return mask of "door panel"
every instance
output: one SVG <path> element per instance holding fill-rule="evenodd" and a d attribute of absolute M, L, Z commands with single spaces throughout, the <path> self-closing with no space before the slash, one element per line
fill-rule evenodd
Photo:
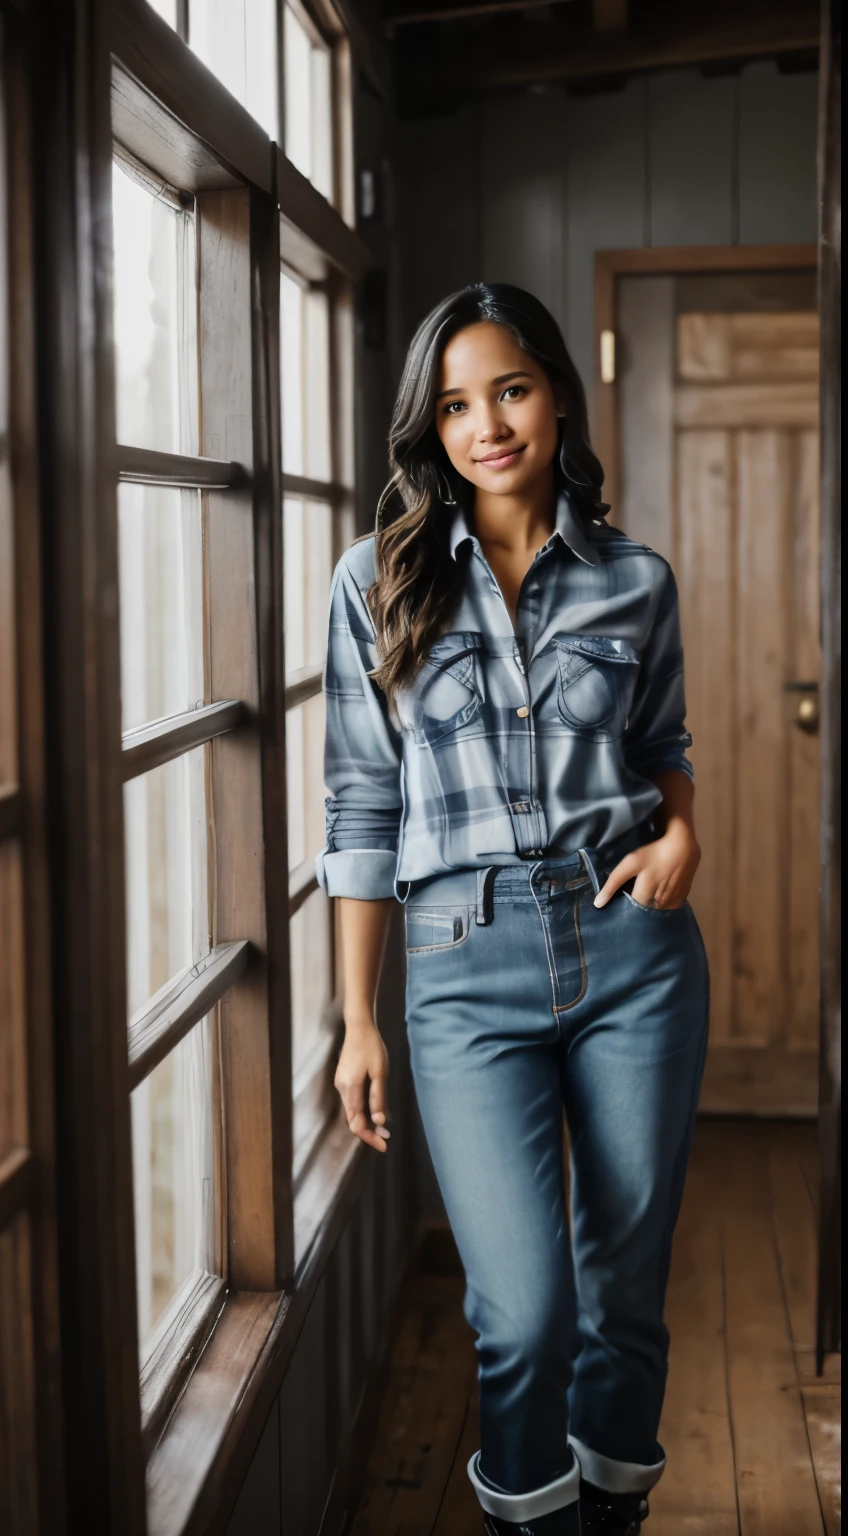
<path fill-rule="evenodd" d="M 720 310 L 720 277 L 713 278 L 709 308 L 689 310 L 673 278 L 627 278 L 620 281 L 620 353 L 625 363 L 620 385 L 622 525 L 670 558 L 678 577 L 697 793 L 697 827 L 704 855 L 692 896 L 710 958 L 712 985 L 711 1043 L 701 1106 L 709 1109 L 758 1113 L 813 1113 L 816 1104 L 818 1005 L 818 738 L 814 731 L 820 666 L 818 631 L 818 327 L 815 313 L 793 310 L 773 312 L 745 311 L 739 274 L 731 274 L 727 311 Z"/>

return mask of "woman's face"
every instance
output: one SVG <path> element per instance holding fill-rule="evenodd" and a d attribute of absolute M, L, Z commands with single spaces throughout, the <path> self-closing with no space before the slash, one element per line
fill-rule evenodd
<path fill-rule="evenodd" d="M 476 487 L 491 494 L 520 494 L 539 476 L 547 472 L 558 447 L 558 414 L 564 411 L 543 368 L 521 348 L 508 331 L 494 322 L 479 322 L 458 332 L 446 346 L 442 359 L 435 418 L 437 431 L 453 468 Z"/>

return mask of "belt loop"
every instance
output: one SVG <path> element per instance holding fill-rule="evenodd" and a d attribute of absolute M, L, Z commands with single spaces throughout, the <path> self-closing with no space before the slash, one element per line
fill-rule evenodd
<path fill-rule="evenodd" d="M 482 926 L 490 925 L 493 920 L 493 891 L 494 883 L 497 872 L 497 865 L 477 870 L 476 924 Z"/>
<path fill-rule="evenodd" d="M 601 886 L 593 855 L 586 848 L 580 848 L 579 852 L 585 868 L 589 876 L 595 896 L 599 894 Z"/>

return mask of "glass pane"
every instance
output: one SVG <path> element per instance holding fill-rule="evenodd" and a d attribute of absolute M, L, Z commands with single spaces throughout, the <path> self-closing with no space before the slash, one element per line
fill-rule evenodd
<path fill-rule="evenodd" d="M 197 365 L 195 232 L 193 215 L 156 196 L 114 161 L 113 174 L 114 302 L 117 441 L 166 452 L 197 453 Z"/>
<path fill-rule="evenodd" d="M 210 948 L 207 881 L 207 837 L 204 782 L 205 748 L 200 747 L 129 782 L 124 789 L 128 1004 L 130 1017 L 134 1016 L 165 983 L 206 954 Z"/>
<path fill-rule="evenodd" d="M 311 173 L 311 146 L 312 134 L 311 111 L 311 64 L 312 44 L 303 26 L 287 4 L 284 11 L 285 105 L 285 148 L 288 159 L 308 178 Z"/>
<path fill-rule="evenodd" d="M 312 73 L 311 77 L 312 93 L 312 154 L 311 179 L 317 190 L 323 194 L 329 201 L 333 201 L 332 116 L 332 62 L 329 50 L 315 46 L 312 51 Z"/>
<path fill-rule="evenodd" d="M 292 1007 L 293 1073 L 295 1077 L 302 1070 L 317 1042 L 324 1038 L 322 1026 L 326 1010 L 332 998 L 331 914 L 329 901 L 322 889 L 314 892 L 292 918 L 290 923 Z"/>
<path fill-rule="evenodd" d="M 311 35 L 297 14 L 287 4 L 284 9 L 285 101 L 285 148 L 287 156 L 329 201 L 333 201 L 333 127 L 332 62 L 329 48 Z"/>
<path fill-rule="evenodd" d="M 302 286 L 283 271 L 281 275 L 281 371 L 283 468 L 287 474 L 304 474 L 304 417 L 303 406 L 304 388 L 302 314 Z"/>
<path fill-rule="evenodd" d="M 306 667 L 323 666 L 326 650 L 327 606 L 332 570 L 332 511 L 327 503 L 286 498 L 284 505 L 285 633 L 286 672 L 292 673 Z"/>
<path fill-rule="evenodd" d="M 177 22 L 177 5 L 176 0 L 148 0 L 148 2 L 157 13 L 173 27 L 176 28 Z"/>
<path fill-rule="evenodd" d="M 200 493 L 193 491 L 122 483 L 118 490 L 122 708 L 122 727 L 126 731 L 150 721 L 198 707 L 204 700 L 203 663 L 202 540 Z"/>
<path fill-rule="evenodd" d="M 181 1285 L 195 1270 L 217 1271 L 220 1266 L 216 1243 L 221 1195 L 217 1180 L 215 1123 L 218 1115 L 217 1026 L 214 1013 L 193 1029 L 131 1095 L 137 1287 L 140 1350 L 144 1361 L 147 1340 Z"/>
<path fill-rule="evenodd" d="M 303 475 L 327 482 L 332 477 L 330 390 L 330 308 L 327 294 L 321 288 L 310 288 L 283 271 L 281 275 L 281 373 L 283 468 L 285 473 Z"/>
<path fill-rule="evenodd" d="M 286 738 L 288 805 L 289 867 L 292 871 L 319 852 L 325 842 L 325 825 L 323 767 L 325 716 L 325 702 L 323 694 L 319 694 L 303 705 L 289 711 L 286 717 Z"/>
<path fill-rule="evenodd" d="M 306 365 L 305 391 L 306 411 L 306 434 L 304 448 L 307 477 L 328 481 L 331 476 L 330 413 L 330 358 L 329 303 L 327 294 L 321 290 L 311 289 L 304 294 L 304 345 Z"/>
<path fill-rule="evenodd" d="M 192 48 L 227 89 L 258 121 L 271 139 L 278 139 L 276 0 L 189 0 L 189 41 Z"/>

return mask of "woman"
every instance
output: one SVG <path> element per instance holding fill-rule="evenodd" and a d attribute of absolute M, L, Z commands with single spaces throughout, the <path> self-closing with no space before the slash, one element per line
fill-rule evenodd
<path fill-rule="evenodd" d="M 335 1078 L 353 1134 L 385 1153 L 387 1053 L 374 1019 L 374 999 L 393 899 L 407 903 L 407 1020 L 415 1085 L 428 1143 L 467 1278 L 465 1314 L 478 1335 L 481 1448 L 468 1464 L 489 1536 L 637 1535 L 665 1461 L 657 1437 L 668 1355 L 662 1307 L 707 1037 L 707 972 L 703 944 L 686 898 L 697 866 L 675 579 L 664 559 L 605 525 L 601 468 L 589 445 L 584 389 L 553 318 L 534 297 L 509 285 L 475 285 L 446 299 L 424 321 L 410 347 L 390 433 L 391 484 L 380 505 L 377 533 L 348 549 L 333 578 L 326 685 L 327 846 L 319 859 L 320 880 L 341 905 L 346 1035 Z M 569 1127 L 572 1183 L 570 1233 L 561 1158 L 563 1108 Z"/>

